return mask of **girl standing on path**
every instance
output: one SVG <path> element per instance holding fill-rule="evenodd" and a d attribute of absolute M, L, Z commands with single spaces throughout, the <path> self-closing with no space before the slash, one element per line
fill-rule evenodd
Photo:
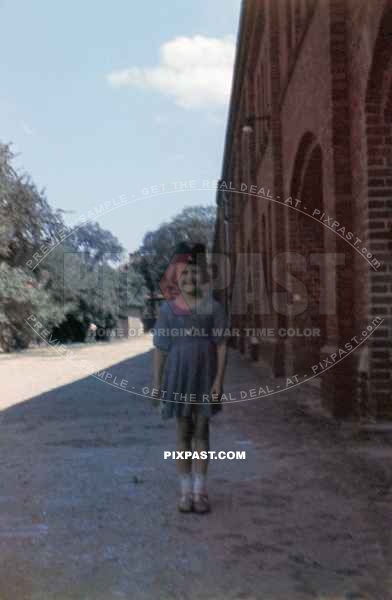
<path fill-rule="evenodd" d="M 177 417 L 177 451 L 188 452 L 195 451 L 199 458 L 177 458 L 177 468 L 180 485 L 178 508 L 181 512 L 192 512 L 204 513 L 210 510 L 206 481 L 208 465 L 209 437 L 209 419 L 223 408 L 219 401 L 223 391 L 223 381 L 226 362 L 226 344 L 229 333 L 223 305 L 212 298 L 212 293 L 205 289 L 208 278 L 206 254 L 204 244 L 190 245 L 183 243 L 178 245 L 174 257 L 176 276 L 177 296 L 161 305 L 153 339 L 155 345 L 153 386 L 160 395 L 161 415 L 165 418 Z"/>

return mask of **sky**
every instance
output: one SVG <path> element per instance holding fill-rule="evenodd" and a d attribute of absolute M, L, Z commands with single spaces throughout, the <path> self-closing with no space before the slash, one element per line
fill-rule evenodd
<path fill-rule="evenodd" d="M 215 180 L 220 178 L 240 6 L 240 0 L 169 0 L 158 2 L 71 0 L 61 3 L 48 0 L 1 0 L 0 17 L 3 24 L 0 40 L 0 50 L 3 57 L 0 96 L 0 142 L 11 143 L 17 155 L 14 165 L 30 174 L 40 189 L 45 188 L 48 200 L 53 207 L 64 209 L 67 225 L 80 223 L 80 217 L 104 203 L 120 197 L 142 199 L 123 205 L 97 218 L 101 226 L 114 232 L 127 251 L 133 251 L 141 244 L 144 234 L 170 219 L 186 206 L 216 203 L 213 190 L 172 193 L 150 198 L 142 197 L 142 189 L 165 183 L 171 191 L 174 181 L 191 181 Z"/>

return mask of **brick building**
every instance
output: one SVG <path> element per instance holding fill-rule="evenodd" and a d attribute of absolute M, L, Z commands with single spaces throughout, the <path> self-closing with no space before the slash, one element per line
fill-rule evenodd
<path fill-rule="evenodd" d="M 215 250 L 231 257 L 230 286 L 223 294 L 232 316 L 232 324 L 241 328 L 242 335 L 234 341 L 243 353 L 250 353 L 250 327 L 256 331 L 259 360 L 269 360 L 276 374 L 317 374 L 308 385 L 320 385 L 323 401 L 336 416 L 356 415 L 364 410 L 378 417 L 392 416 L 390 331 L 392 296 L 391 224 L 392 210 L 392 0 L 243 0 L 238 36 L 236 60 L 223 163 L 221 186 L 217 193 L 217 215 Z M 288 331 L 320 330 L 320 336 L 283 335 Z M 267 337 L 261 332 L 268 327 L 283 334 Z"/>

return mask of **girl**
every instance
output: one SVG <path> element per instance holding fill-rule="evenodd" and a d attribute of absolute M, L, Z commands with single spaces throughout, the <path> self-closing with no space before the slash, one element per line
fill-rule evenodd
<path fill-rule="evenodd" d="M 183 452 L 192 451 L 192 440 L 194 445 L 193 451 L 198 453 L 199 458 L 195 459 L 192 481 L 192 458 L 176 458 L 180 485 L 178 508 L 181 512 L 191 512 L 204 513 L 210 510 L 206 481 L 209 444 L 209 418 L 223 408 L 219 401 L 223 391 L 223 380 L 226 361 L 226 344 L 228 333 L 225 312 L 222 304 L 214 300 L 211 292 L 205 289 L 208 281 L 208 274 L 205 248 L 203 244 L 190 245 L 183 243 L 178 245 L 172 262 L 177 293 L 172 294 L 172 298 L 161 305 L 153 339 L 155 347 L 154 360 L 154 387 L 161 396 L 161 413 L 164 418 L 177 417 L 177 450 Z"/>

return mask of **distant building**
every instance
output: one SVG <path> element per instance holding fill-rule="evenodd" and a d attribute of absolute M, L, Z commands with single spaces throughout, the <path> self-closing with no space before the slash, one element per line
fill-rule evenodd
<path fill-rule="evenodd" d="M 336 416 L 344 417 L 364 411 L 379 417 L 392 416 L 391 381 L 392 219 L 392 0 L 243 0 L 234 77 L 225 145 L 222 178 L 228 188 L 230 181 L 236 192 L 222 188 L 217 195 L 218 214 L 214 251 L 227 253 L 234 263 L 242 259 L 240 295 L 234 300 L 243 314 L 232 315 L 233 323 L 242 328 L 319 328 L 321 337 L 259 337 L 259 358 L 270 362 L 276 374 L 312 373 L 311 367 L 318 364 L 321 375 L 311 382 L 320 384 L 323 401 Z M 288 302 L 307 305 L 306 310 L 296 316 L 281 314 L 272 307 L 273 293 L 289 289 Z M 330 358 L 354 338 L 358 339 L 358 348 L 327 369 Z M 249 337 L 244 335 L 237 343 L 243 352 L 249 353 Z M 233 302 L 234 280 L 232 276 L 231 286 L 223 296 L 228 305 Z M 291 251 L 290 260 L 279 261 L 277 255 Z M 264 189 L 264 194 L 249 194 L 251 184 L 253 192 Z M 241 182 L 247 186 L 247 193 L 240 193 Z M 333 268 L 334 253 L 339 263 Z M 251 256 L 261 254 L 261 261 Z"/>

